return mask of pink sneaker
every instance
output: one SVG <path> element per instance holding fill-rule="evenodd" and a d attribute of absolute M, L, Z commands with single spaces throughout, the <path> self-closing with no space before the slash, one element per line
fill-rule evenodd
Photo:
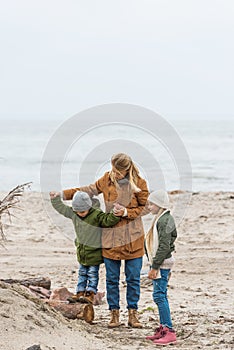
<path fill-rule="evenodd" d="M 158 339 L 156 339 L 152 342 L 157 345 L 162 345 L 176 344 L 176 335 L 175 331 L 170 329 L 166 327 L 165 326 L 162 330 L 162 336 Z"/>
<path fill-rule="evenodd" d="M 147 336 L 146 339 L 149 340 L 153 340 L 151 341 L 158 339 L 162 337 L 162 332 L 163 328 L 161 324 L 159 327 L 155 329 L 155 331 L 154 335 L 151 336 Z"/>

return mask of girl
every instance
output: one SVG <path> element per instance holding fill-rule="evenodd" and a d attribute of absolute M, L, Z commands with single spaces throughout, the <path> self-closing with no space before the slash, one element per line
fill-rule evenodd
<path fill-rule="evenodd" d="M 149 336 L 145 339 L 150 339 L 157 345 L 166 345 L 176 343 L 176 332 L 173 330 L 169 305 L 167 297 L 167 287 L 171 269 L 173 265 L 174 261 L 172 254 L 175 248 L 174 243 L 177 236 L 177 233 L 174 220 L 169 210 L 169 198 L 166 192 L 161 190 L 150 193 L 148 200 L 148 207 L 151 212 L 155 216 L 153 220 L 151 228 L 146 237 L 146 251 L 151 264 L 151 269 L 148 274 L 148 278 L 153 279 L 153 299 L 158 308 L 160 320 L 160 325 L 156 330 L 153 336 Z"/>

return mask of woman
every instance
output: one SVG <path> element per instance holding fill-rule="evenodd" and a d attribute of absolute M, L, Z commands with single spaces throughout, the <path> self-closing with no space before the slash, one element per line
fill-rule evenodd
<path fill-rule="evenodd" d="M 111 318 L 108 326 L 112 328 L 120 326 L 119 317 L 119 284 L 121 260 L 125 260 L 125 272 L 127 287 L 127 291 L 128 325 L 135 328 L 143 328 L 137 317 L 138 302 L 140 295 L 140 273 L 142 266 L 142 258 L 144 254 L 144 231 L 141 216 L 146 213 L 145 208 L 149 194 L 146 181 L 139 176 L 139 171 L 130 157 L 122 153 L 114 155 L 111 159 L 112 169 L 94 183 L 88 186 L 63 191 L 63 197 L 67 200 L 71 199 L 76 191 L 80 190 L 88 193 L 91 197 L 98 194 L 103 193 L 107 213 L 114 209 L 114 214 L 121 217 L 121 221 L 111 228 L 103 229 L 102 238 L 102 253 L 106 269 L 106 277 L 107 299 L 111 314 Z"/>

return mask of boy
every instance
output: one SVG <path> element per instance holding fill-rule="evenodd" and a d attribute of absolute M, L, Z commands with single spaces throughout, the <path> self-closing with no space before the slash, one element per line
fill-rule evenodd
<path fill-rule="evenodd" d="M 79 301 L 93 304 L 94 296 L 97 292 L 97 288 L 99 279 L 99 267 L 101 263 L 103 263 L 101 243 L 101 227 L 111 227 L 119 222 L 120 218 L 116 217 L 113 213 L 104 213 L 102 210 L 93 208 L 91 199 L 87 193 L 79 191 L 77 191 L 72 200 L 72 208 L 64 204 L 61 200 L 60 193 L 54 192 L 50 192 L 51 203 L 55 210 L 64 216 L 72 220 L 76 233 L 75 246 L 76 244 L 78 262 L 80 263 L 78 277 L 78 281 L 75 294 L 71 298 L 67 299 L 71 302 L 75 302 Z"/>
<path fill-rule="evenodd" d="M 154 335 L 146 338 L 151 340 L 157 345 L 161 345 L 176 344 L 176 332 L 173 330 L 169 305 L 167 297 L 167 287 L 171 269 L 174 263 L 174 259 L 171 253 L 175 250 L 174 242 L 177 236 L 177 233 L 174 220 L 169 209 L 169 198 L 167 192 L 160 190 L 151 193 L 148 198 L 148 207 L 151 212 L 155 216 L 152 222 L 152 225 L 146 237 L 146 248 L 148 257 L 151 265 L 151 269 L 148 274 L 148 278 L 153 279 L 153 301 L 157 304 L 160 318 L 160 326 L 156 330 Z"/>

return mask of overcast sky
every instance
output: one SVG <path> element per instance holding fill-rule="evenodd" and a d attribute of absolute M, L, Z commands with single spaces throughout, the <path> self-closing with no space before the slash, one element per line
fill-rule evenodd
<path fill-rule="evenodd" d="M 8 0 L 2 1 L 0 16 L 0 39 L 1 43 L 0 68 L 0 118 L 67 118 L 84 109 L 103 103 L 120 102 L 132 103 L 150 108 L 166 117 L 194 116 L 210 118 L 234 117 L 234 0 L 228 0 L 63 0 Z"/>

